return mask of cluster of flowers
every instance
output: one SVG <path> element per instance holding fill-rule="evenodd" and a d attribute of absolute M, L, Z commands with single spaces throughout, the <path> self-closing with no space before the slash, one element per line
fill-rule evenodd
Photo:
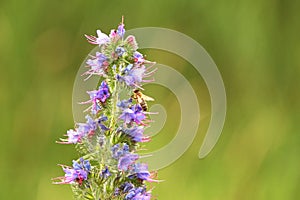
<path fill-rule="evenodd" d="M 98 45 L 98 51 L 86 61 L 88 70 L 84 74 L 87 80 L 91 76 L 96 75 L 100 77 L 99 86 L 96 90 L 87 92 L 90 98 L 88 101 L 81 103 L 90 105 L 86 111 L 90 113 L 86 117 L 86 123 L 76 123 L 75 128 L 67 131 L 66 138 L 61 139 L 58 143 L 67 144 L 75 144 L 78 151 L 81 157 L 77 160 L 74 160 L 72 167 L 61 165 L 66 176 L 54 178 L 56 184 L 71 184 L 76 199 L 93 199 L 97 200 L 112 199 L 139 200 L 147 200 L 151 199 L 151 188 L 147 190 L 145 182 L 158 182 L 153 178 L 155 173 L 149 172 L 147 164 L 139 162 L 140 155 L 136 152 L 140 147 L 141 143 L 150 141 L 150 138 L 144 134 L 144 128 L 151 122 L 146 118 L 150 114 L 154 114 L 145 111 L 137 100 L 132 97 L 134 90 L 143 90 L 142 83 L 153 81 L 150 77 L 152 76 L 156 69 L 152 69 L 155 63 L 146 60 L 142 54 L 137 51 L 138 47 L 134 36 L 129 36 L 124 40 L 125 31 L 123 21 L 116 30 L 111 30 L 109 36 L 97 29 L 97 36 L 85 36 L 90 43 Z"/>

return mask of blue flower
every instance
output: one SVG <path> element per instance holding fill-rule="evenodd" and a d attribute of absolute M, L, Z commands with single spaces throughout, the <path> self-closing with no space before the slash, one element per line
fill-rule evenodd
<path fill-rule="evenodd" d="M 112 155 L 113 158 L 118 160 L 118 159 L 124 155 L 129 153 L 129 146 L 125 143 L 123 143 L 122 146 L 119 144 L 114 145 L 111 149 Z"/>
<path fill-rule="evenodd" d="M 151 194 L 145 190 L 147 189 L 143 187 L 138 187 L 136 188 L 132 188 L 125 197 L 125 200 L 150 200 L 151 198 Z"/>
<path fill-rule="evenodd" d="M 97 119 L 98 126 L 102 129 L 100 130 L 106 131 L 110 129 L 104 125 L 103 122 L 107 121 L 108 118 L 104 115 L 101 116 L 101 117 Z"/>
<path fill-rule="evenodd" d="M 73 169 L 71 168 L 64 168 L 65 173 L 66 173 L 65 177 L 69 184 L 70 183 L 77 182 L 80 184 L 83 182 L 81 181 L 87 180 L 88 174 L 90 172 L 91 168 L 91 166 L 88 160 L 83 160 L 85 159 L 80 158 L 80 162 L 73 161 Z"/>
<path fill-rule="evenodd" d="M 131 35 L 130 35 L 126 38 L 126 42 L 130 45 L 133 50 L 137 50 L 138 48 L 138 47 L 135 37 Z"/>
<path fill-rule="evenodd" d="M 101 108 L 102 107 L 98 104 L 102 104 L 105 103 L 108 98 L 110 97 L 110 93 L 109 88 L 106 82 L 107 81 L 102 81 L 100 86 L 98 90 L 88 91 L 87 93 L 89 94 L 90 98 L 91 99 L 85 102 L 81 102 L 83 103 L 81 104 L 92 103 L 92 105 L 90 108 L 92 113 L 94 114 L 98 113 L 98 112 Z"/>
<path fill-rule="evenodd" d="M 144 65 L 140 66 L 135 66 L 133 67 L 130 65 L 127 66 L 132 68 L 131 69 L 125 68 L 124 72 L 126 73 L 122 76 L 123 75 L 119 75 L 118 79 L 119 81 L 123 81 L 127 84 L 126 85 L 133 87 L 139 87 L 139 86 L 142 82 L 146 82 L 143 79 L 144 75 L 145 77 L 146 67 Z"/>
<path fill-rule="evenodd" d="M 94 102 L 94 101 L 98 100 L 103 103 L 107 100 L 106 99 L 110 97 L 109 87 L 108 86 L 106 82 L 104 81 L 102 81 L 100 86 L 98 90 L 90 91 L 86 92 L 90 95 L 90 101 Z"/>
<path fill-rule="evenodd" d="M 85 160 L 82 158 L 81 157 L 79 162 L 73 160 L 73 168 L 76 170 L 84 170 L 88 172 L 91 170 L 91 166 L 89 161 L 87 160 Z"/>
<path fill-rule="evenodd" d="M 107 166 L 106 165 L 105 169 L 103 169 L 100 175 L 100 176 L 104 178 L 109 178 L 107 177 L 111 176 L 111 174 Z"/>
<path fill-rule="evenodd" d="M 77 131 L 81 133 L 82 137 L 88 136 L 89 135 L 93 135 L 97 129 L 98 127 L 96 122 L 88 115 L 84 118 L 86 118 L 86 123 L 78 123 L 77 126 L 78 126 Z"/>
<path fill-rule="evenodd" d="M 88 59 L 86 62 L 86 63 L 90 68 L 86 73 L 85 71 L 84 75 L 88 74 L 89 76 L 84 80 L 86 80 L 92 76 L 93 75 L 97 75 L 102 76 L 106 74 L 107 70 L 107 68 L 109 64 L 107 56 L 102 53 L 98 52 L 96 52 L 96 56 L 92 56 L 92 59 Z"/>
<path fill-rule="evenodd" d="M 145 60 L 143 56 L 140 52 L 136 51 L 133 56 L 134 60 L 134 61 L 136 64 L 140 64 L 144 62 Z"/>
<path fill-rule="evenodd" d="M 123 73 L 128 74 L 131 69 L 133 68 L 133 64 L 128 64 L 125 68 L 123 72 Z"/>
<path fill-rule="evenodd" d="M 123 120 L 125 124 L 126 123 L 130 123 L 135 122 L 137 124 L 143 124 L 142 122 L 146 117 L 140 105 L 136 104 L 137 105 L 134 105 L 129 108 L 125 108 L 119 118 Z"/>
<path fill-rule="evenodd" d="M 113 39 L 117 36 L 117 33 L 115 29 L 112 29 L 110 32 L 109 36 L 112 40 Z"/>
<path fill-rule="evenodd" d="M 122 37 L 123 37 L 125 33 L 125 29 L 124 26 L 125 26 L 123 23 L 119 25 L 117 31 L 116 31 L 119 36 Z"/>
<path fill-rule="evenodd" d="M 97 119 L 95 120 L 88 115 L 86 115 L 86 123 L 77 123 L 77 128 L 74 129 L 76 130 L 71 129 L 67 131 L 67 133 L 68 139 L 61 139 L 62 142 L 59 142 L 57 143 L 70 144 L 72 143 L 75 144 L 82 141 L 80 140 L 84 137 L 94 135 L 95 131 L 100 127 L 101 130 L 105 131 L 110 130 L 102 123 L 107 120 L 107 117 L 103 115 Z"/>
<path fill-rule="evenodd" d="M 75 144 L 79 142 L 83 136 L 83 134 L 81 132 L 71 129 L 67 131 L 67 135 L 68 137 L 67 142 L 64 143 L 71 144 L 71 143 Z"/>
<path fill-rule="evenodd" d="M 132 99 L 130 98 L 131 99 L 119 101 L 117 104 L 117 106 L 121 108 L 122 109 L 124 109 L 129 108 L 132 103 Z"/>
<path fill-rule="evenodd" d="M 134 200 L 151 200 L 151 194 L 149 193 L 144 192 L 142 193 L 136 193 L 136 195 L 131 199 Z"/>
<path fill-rule="evenodd" d="M 128 177 L 131 178 L 137 178 L 141 180 L 150 180 L 150 175 L 151 177 L 150 171 L 149 173 L 147 164 L 141 163 L 136 163 L 132 168 L 131 173 L 133 174 Z"/>
<path fill-rule="evenodd" d="M 56 184 L 69 184 L 77 182 L 77 183 L 82 184 L 84 180 L 88 180 L 87 179 L 91 169 L 91 166 L 88 160 L 85 160 L 82 158 L 81 157 L 79 162 L 73 160 L 73 164 L 72 167 L 64 166 L 62 166 L 66 176 L 57 178 L 61 180 L 61 182 L 57 182 Z"/>
<path fill-rule="evenodd" d="M 100 46 L 109 42 L 110 41 L 109 37 L 105 34 L 100 31 L 102 30 L 97 30 L 96 33 L 97 33 L 97 37 L 93 36 L 85 35 L 85 36 L 87 39 L 89 43 L 94 44 L 98 44 Z"/>
<path fill-rule="evenodd" d="M 62 180 L 61 184 L 65 184 L 74 183 L 77 178 L 78 178 L 78 174 L 77 171 L 71 168 L 65 168 L 63 169 L 65 173 L 64 180 Z"/>
<path fill-rule="evenodd" d="M 127 153 L 129 154 L 126 154 L 119 159 L 118 164 L 118 169 L 121 171 L 127 171 L 132 164 L 139 158 L 138 154 L 133 154 Z"/>
<path fill-rule="evenodd" d="M 146 142 L 150 141 L 150 138 L 146 136 L 143 135 L 144 131 L 144 128 L 141 126 L 134 126 L 130 128 L 120 128 L 120 131 L 124 132 L 124 133 L 130 137 L 132 141 L 137 142 Z"/>
<path fill-rule="evenodd" d="M 134 188 L 134 185 L 132 183 L 126 182 L 125 183 L 120 186 L 120 187 L 124 193 L 126 193 L 130 191 L 130 190 Z"/>
<path fill-rule="evenodd" d="M 90 134 L 91 130 L 93 133 L 97 128 L 97 123 L 91 116 L 87 115 L 86 116 L 86 123 L 81 125 L 86 131 L 86 133 Z"/>
<path fill-rule="evenodd" d="M 122 47 L 118 47 L 115 49 L 115 53 L 120 57 L 124 54 L 126 50 Z"/>
<path fill-rule="evenodd" d="M 159 182 L 159 180 L 156 180 L 152 179 L 152 175 L 149 171 L 148 169 L 148 165 L 144 163 L 136 163 L 131 166 L 131 170 L 130 171 L 131 175 L 128 176 L 128 178 L 133 179 L 138 179 L 143 181 L 144 180 L 150 182 Z"/>
<path fill-rule="evenodd" d="M 97 125 L 95 121 L 88 115 L 86 117 L 87 120 L 86 123 L 77 123 L 77 128 L 74 129 L 76 130 L 71 129 L 67 131 L 67 134 L 68 138 L 66 139 L 62 139 L 60 140 L 62 141 L 57 143 L 67 144 L 75 144 L 81 141 L 82 138 L 88 135 L 90 135 L 94 133 L 97 128 Z"/>
<path fill-rule="evenodd" d="M 99 65 L 104 65 L 107 63 L 104 63 L 108 61 L 108 60 L 107 56 L 105 54 L 98 52 L 96 52 L 96 59 Z"/>

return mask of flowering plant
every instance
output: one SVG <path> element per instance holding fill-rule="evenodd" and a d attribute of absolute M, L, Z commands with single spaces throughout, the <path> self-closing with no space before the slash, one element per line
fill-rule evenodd
<path fill-rule="evenodd" d="M 65 173 L 62 177 L 53 178 L 55 184 L 70 184 L 73 190 L 76 199 L 92 199 L 99 200 L 114 199 L 137 200 L 147 200 L 151 199 L 151 188 L 147 189 L 145 182 L 159 182 L 153 178 L 154 172 L 149 172 L 147 164 L 139 162 L 140 155 L 138 153 L 141 143 L 150 141 L 150 138 L 144 134 L 144 128 L 149 125 L 148 115 L 153 113 L 147 112 L 147 105 L 141 92 L 143 83 L 154 81 L 151 77 L 156 70 L 154 67 L 154 62 L 147 61 L 141 53 L 137 51 L 138 47 L 135 37 L 131 35 L 124 39 L 125 30 L 123 20 L 116 30 L 111 30 L 109 36 L 97 29 L 97 36 L 85 35 L 88 41 L 92 44 L 98 45 L 99 49 L 95 54 L 90 56 L 86 63 L 88 69 L 84 74 L 87 79 L 94 75 L 99 76 L 99 85 L 96 90 L 88 91 L 89 100 L 81 103 L 90 105 L 85 112 L 88 112 L 85 123 L 76 123 L 75 128 L 67 131 L 66 138 L 62 138 L 58 143 L 65 144 L 74 144 L 80 156 L 79 160 L 73 160 L 73 166 L 60 165 Z"/>

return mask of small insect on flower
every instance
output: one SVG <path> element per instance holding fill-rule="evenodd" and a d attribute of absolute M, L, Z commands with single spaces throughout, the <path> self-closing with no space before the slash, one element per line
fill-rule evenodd
<path fill-rule="evenodd" d="M 136 103 L 139 103 L 143 110 L 143 111 L 147 111 L 148 110 L 148 106 L 146 102 L 147 101 L 153 101 L 155 100 L 151 97 L 144 95 L 140 90 L 136 89 L 137 90 L 134 90 L 132 97 L 134 99 L 138 102 Z"/>

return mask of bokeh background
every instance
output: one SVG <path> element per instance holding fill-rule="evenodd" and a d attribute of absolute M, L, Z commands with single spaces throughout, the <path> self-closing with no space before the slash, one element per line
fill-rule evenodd
<path fill-rule="evenodd" d="M 206 86 L 201 77 L 187 62 L 178 57 L 167 52 L 153 50 L 143 51 L 150 59 L 173 67 L 184 75 L 190 82 L 197 94 L 202 116 L 197 136 L 192 145 L 182 157 L 170 166 L 159 171 L 159 179 L 167 180 L 155 186 L 154 195 L 163 200 L 175 199 L 204 200 L 261 200 L 265 199 L 280 200 L 291 200 L 300 199 L 300 135 L 299 131 L 300 107 L 299 78 L 300 74 L 299 11 L 300 1 L 282 1 L 278 0 L 252 1 L 220 1 L 182 1 L 178 0 L 150 1 L 104 1 L 100 0 L 82 1 L 44 1 L 34 0 L 30 1 L 2 0 L 0 4 L 0 133 L 0 199 L 47 200 L 62 200 L 73 199 L 69 186 L 51 185 L 51 178 L 64 174 L 56 163 L 69 163 L 77 156 L 72 146 L 55 144 L 56 140 L 64 134 L 67 129 L 73 127 L 72 104 L 72 89 L 77 70 L 88 53 L 93 47 L 84 40 L 83 33 L 94 34 L 98 28 L 106 32 L 118 25 L 123 14 L 127 29 L 150 26 L 170 28 L 188 35 L 200 43 L 208 52 L 218 66 L 226 87 L 228 106 L 226 121 L 221 138 L 212 153 L 202 161 L 197 158 L 198 152 L 210 120 L 210 101 Z M 176 97 L 164 88 L 156 86 L 148 86 L 152 96 L 166 108 L 169 117 L 163 130 L 149 143 L 148 149 L 160 148 L 174 137 L 180 113 Z"/>

